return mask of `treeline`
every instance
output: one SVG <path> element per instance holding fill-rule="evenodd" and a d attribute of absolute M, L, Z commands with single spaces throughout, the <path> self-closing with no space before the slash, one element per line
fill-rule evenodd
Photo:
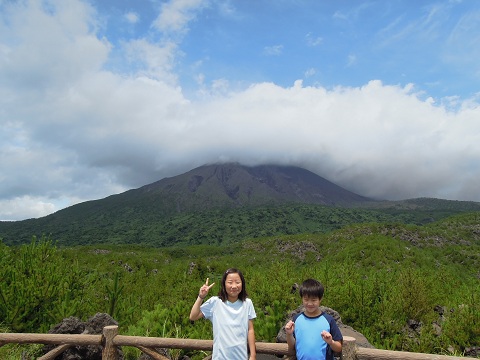
<path fill-rule="evenodd" d="M 0 222 L 0 235 L 8 245 L 18 245 L 28 243 L 33 235 L 40 237 L 44 234 L 50 235 L 60 246 L 92 245 L 99 244 L 143 244 L 154 247 L 177 246 L 186 246 L 203 244 L 218 245 L 233 243 L 251 238 L 309 233 L 323 234 L 357 223 L 397 223 L 423 225 L 464 211 L 470 204 L 442 201 L 437 205 L 434 199 L 425 204 L 420 201 L 369 204 L 370 208 L 348 208 L 303 204 L 297 204 L 231 209 L 220 209 L 198 212 L 189 212 L 165 216 L 147 202 L 135 209 L 119 206 L 110 212 L 98 212 L 90 209 L 96 202 L 80 204 L 39 219 L 33 219 L 15 222 Z"/>
<path fill-rule="evenodd" d="M 188 315 L 199 288 L 208 277 L 217 283 L 212 290 L 215 295 L 223 271 L 229 267 L 238 267 L 245 273 L 248 291 L 257 311 L 255 326 L 257 341 L 273 342 L 288 313 L 301 303 L 298 295 L 291 292 L 292 285 L 310 277 L 318 278 L 327 287 L 323 304 L 339 312 L 343 323 L 364 334 L 375 347 L 386 349 L 455 355 L 461 355 L 467 348 L 480 345 L 480 236 L 478 229 L 480 214 L 474 213 L 450 218 L 424 226 L 374 223 L 352 225 L 327 234 L 280 235 L 220 245 L 201 245 L 158 248 L 129 245 L 58 247 L 53 240 L 46 237 L 35 239 L 28 245 L 10 246 L 0 243 L 0 326 L 4 332 L 45 332 L 65 318 L 72 316 L 85 320 L 98 312 L 107 312 L 120 322 L 120 334 L 188 338 L 211 338 L 211 327 L 208 321 L 189 323 Z M 39 356 L 40 346 L 8 346 L 0 347 L 0 359 L 18 359 L 20 352 L 34 359 Z M 131 347 L 123 350 L 127 359 L 138 359 L 139 351 Z M 205 355 L 172 349 L 173 356 L 186 354 L 197 360 Z M 413 321 L 419 325 L 414 332 L 407 325 Z M 442 315 L 433 309 L 445 309 Z"/>

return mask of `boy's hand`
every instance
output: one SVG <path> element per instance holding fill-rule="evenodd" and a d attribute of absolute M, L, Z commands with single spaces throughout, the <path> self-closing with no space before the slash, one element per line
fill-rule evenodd
<path fill-rule="evenodd" d="M 332 340 L 332 336 L 328 331 L 324 330 L 321 333 L 321 335 L 324 341 L 328 344 L 330 344 L 331 343 L 333 339 Z"/>
<path fill-rule="evenodd" d="M 295 323 L 293 321 L 289 321 L 285 326 L 285 328 L 286 334 L 291 335 L 293 334 L 295 326 Z"/>

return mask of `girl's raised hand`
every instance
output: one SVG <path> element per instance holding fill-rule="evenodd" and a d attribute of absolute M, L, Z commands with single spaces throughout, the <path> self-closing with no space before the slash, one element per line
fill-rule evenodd
<path fill-rule="evenodd" d="M 210 284 L 212 285 L 208 285 L 209 281 L 209 278 L 207 278 L 205 284 L 200 288 L 199 295 L 200 298 L 205 298 L 209 291 L 215 284 L 215 283 Z"/>

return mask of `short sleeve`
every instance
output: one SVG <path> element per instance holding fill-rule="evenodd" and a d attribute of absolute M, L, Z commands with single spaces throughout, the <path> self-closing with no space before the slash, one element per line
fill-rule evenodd
<path fill-rule="evenodd" d="M 333 340 L 338 341 L 343 340 L 343 336 L 336 322 L 332 317 L 330 321 L 330 331 Z"/>
<path fill-rule="evenodd" d="M 251 320 L 256 318 L 256 314 L 253 304 L 254 303 L 250 300 L 252 299 L 247 298 L 246 301 L 248 308 L 248 319 Z"/>
<path fill-rule="evenodd" d="M 219 299 L 217 296 L 212 296 L 205 302 L 201 305 L 200 309 L 206 319 L 211 320 L 213 316 L 214 308 L 216 304 Z"/>

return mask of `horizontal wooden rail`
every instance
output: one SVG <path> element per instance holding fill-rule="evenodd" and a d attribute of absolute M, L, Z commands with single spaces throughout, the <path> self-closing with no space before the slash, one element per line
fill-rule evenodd
<path fill-rule="evenodd" d="M 150 337 L 130 336 L 116 335 L 113 340 L 113 344 L 116 346 L 127 346 L 155 348 L 170 348 L 177 349 L 196 350 L 211 351 L 213 346 L 213 340 L 186 339 L 170 338 Z M 276 355 L 286 355 L 288 351 L 288 347 L 286 343 L 272 343 L 256 342 L 256 349 L 257 353 Z"/>
<path fill-rule="evenodd" d="M 63 351 L 72 346 L 80 346 L 95 345 L 103 347 L 102 360 L 118 360 L 117 347 L 124 346 L 136 347 L 156 359 L 166 359 L 154 349 L 160 348 L 194 350 L 212 351 L 213 340 L 169 338 L 132 336 L 118 335 L 118 326 L 106 326 L 103 331 L 103 335 L 71 334 L 47 334 L 25 333 L 0 333 L 0 347 L 9 343 L 25 344 L 32 343 L 61 345 L 40 358 L 46 360 L 53 359 Z M 475 358 L 458 357 L 450 356 L 374 349 L 357 347 L 355 338 L 344 336 L 344 341 L 342 355 L 342 360 L 384 360 L 388 359 L 399 360 L 466 360 Z M 287 343 L 276 343 L 256 342 L 256 352 L 260 354 L 279 355 L 277 356 L 289 355 Z"/>
<path fill-rule="evenodd" d="M 433 354 L 415 353 L 399 351 L 394 351 L 375 349 L 366 348 L 362 348 L 358 347 L 356 350 L 356 360 L 387 360 L 385 359 L 393 360 L 457 360 L 455 359 L 462 360 L 473 359 L 475 358 L 463 357 L 459 357 Z"/>
<path fill-rule="evenodd" d="M 10 343 L 27 344 L 27 343 L 46 344 L 60 345 L 63 344 L 79 345 L 83 346 L 90 345 L 102 345 L 102 335 L 71 334 L 48 334 L 26 333 L 0 333 L 0 346 Z"/>
<path fill-rule="evenodd" d="M 212 351 L 213 340 L 184 339 L 174 338 L 149 337 L 116 335 L 113 340 L 113 344 L 116 346 L 132 346 L 136 347 L 140 346 L 154 348 L 163 348 L 178 349 L 195 350 Z"/>

